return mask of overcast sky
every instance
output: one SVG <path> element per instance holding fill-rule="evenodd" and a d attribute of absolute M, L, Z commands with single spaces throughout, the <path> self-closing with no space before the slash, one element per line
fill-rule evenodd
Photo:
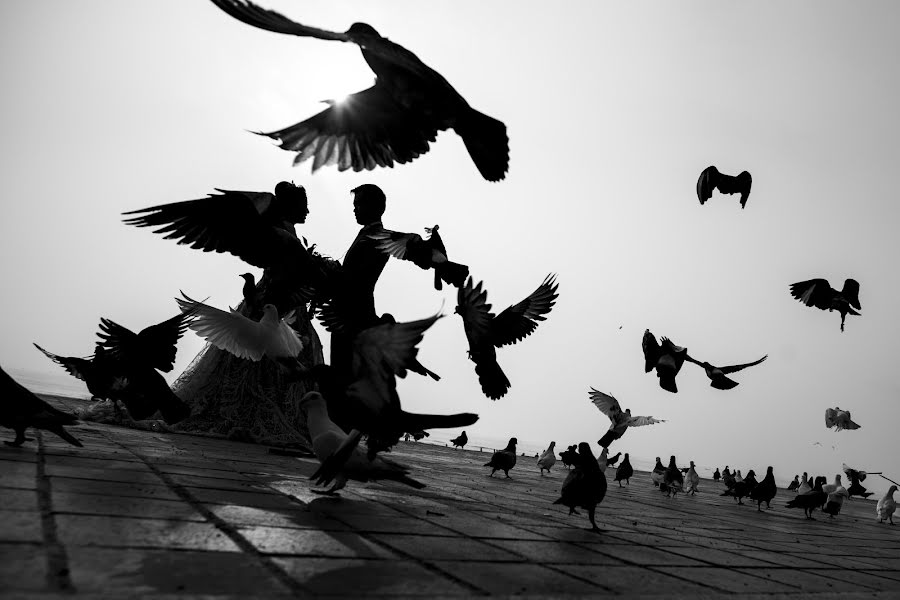
<path fill-rule="evenodd" d="M 891 350 L 900 338 L 897 209 L 899 37 L 897 3 L 567 2 L 261 1 L 303 24 L 344 32 L 355 21 L 367 22 L 441 73 L 475 108 L 506 123 L 510 140 L 511 169 L 502 183 L 483 181 L 456 133 L 442 132 L 429 152 L 409 165 L 359 174 L 291 165 L 293 155 L 249 131 L 272 131 L 303 120 L 325 107 L 318 102 L 370 87 L 373 77 L 355 45 L 275 34 L 246 26 L 204 0 L 125 1 L 6 0 L 0 6 L 0 172 L 5 197 L 0 239 L 3 329 L 0 366 L 52 374 L 62 372 L 30 345 L 33 341 L 59 354 L 89 355 L 101 315 L 136 330 L 175 315 L 178 289 L 223 308 L 238 303 L 245 264 L 230 255 L 204 254 L 121 223 L 122 211 L 205 196 L 216 188 L 269 191 L 282 179 L 307 187 L 311 214 L 297 232 L 340 259 L 357 232 L 349 190 L 363 183 L 377 183 L 388 195 L 386 227 L 413 232 L 438 223 L 452 259 L 469 265 L 497 312 L 527 296 L 549 272 L 558 273 L 560 297 L 552 313 L 524 343 L 498 350 L 498 360 L 513 384 L 508 396 L 494 403 L 481 394 L 458 315 L 455 289 L 434 292 L 430 274 L 409 263 L 390 262 L 376 289 L 376 308 L 408 321 L 444 311 L 421 345 L 420 361 L 444 377 L 439 383 L 413 375 L 399 385 L 405 409 L 417 411 L 479 413 L 469 437 L 518 438 L 539 446 L 597 441 L 610 422 L 588 402 L 589 386 L 614 395 L 635 414 L 667 419 L 664 424 L 630 430 L 611 450 L 764 472 L 770 464 L 781 482 L 804 470 L 833 477 L 843 463 L 900 476 L 896 445 L 900 391 Z M 734 375 L 741 385 L 730 391 L 713 390 L 702 370 L 688 363 L 678 377 L 678 395 L 659 389 L 655 374 L 644 374 L 640 339 L 645 328 L 688 348 L 691 356 L 717 364 L 744 363 L 768 354 L 767 362 Z M 823 276 L 839 289 L 847 276 L 859 280 L 863 317 L 850 317 L 842 334 L 839 315 L 805 307 L 789 296 L 789 283 Z M 746 208 L 718 193 L 702 208 L 695 194 L 696 177 L 709 164 L 728 174 L 750 171 L 754 185 Z M 849 410 L 862 429 L 835 433 L 824 428 L 824 410 L 835 405 Z M 204 345 L 190 332 L 180 342 L 176 376 Z"/>

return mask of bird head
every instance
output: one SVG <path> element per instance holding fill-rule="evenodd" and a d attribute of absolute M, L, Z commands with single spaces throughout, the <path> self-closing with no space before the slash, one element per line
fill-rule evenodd
<path fill-rule="evenodd" d="M 240 275 L 240 277 L 244 279 L 248 284 L 253 285 L 255 284 L 255 278 L 253 274 L 251 273 L 245 273 Z"/>
<path fill-rule="evenodd" d="M 371 26 L 365 23 L 357 22 L 351 25 L 349 29 L 345 32 L 347 35 L 357 39 L 362 38 L 374 38 L 379 39 L 383 37 Z"/>
<path fill-rule="evenodd" d="M 752 470 L 749 470 L 746 476 L 746 478 L 755 478 L 755 471 L 751 469 Z"/>
<path fill-rule="evenodd" d="M 308 207 L 308 201 L 305 188 L 301 185 L 296 185 L 290 182 L 282 181 L 275 186 L 275 204 L 280 215 L 286 220 L 292 223 L 304 223 L 309 212 Z"/>

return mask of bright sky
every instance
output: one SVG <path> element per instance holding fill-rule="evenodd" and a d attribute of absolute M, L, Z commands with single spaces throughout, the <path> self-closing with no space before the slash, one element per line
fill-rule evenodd
<path fill-rule="evenodd" d="M 702 465 L 774 471 L 783 483 L 804 470 L 833 478 L 843 463 L 900 477 L 896 448 L 900 390 L 888 354 L 900 336 L 900 319 L 891 307 L 900 293 L 895 185 L 900 127 L 897 113 L 900 6 L 893 2 L 724 3 L 720 2 L 461 2 L 269 0 L 259 2 L 305 24 L 344 32 L 355 20 L 368 23 L 439 71 L 477 109 L 507 123 L 512 163 L 506 180 L 491 184 L 480 178 L 457 134 L 443 131 L 429 153 L 407 166 L 359 174 L 290 166 L 294 155 L 247 131 L 272 131 L 300 121 L 325 108 L 317 102 L 367 88 L 374 78 L 354 45 L 275 34 L 246 26 L 204 0 L 125 1 L 7 0 L 0 5 L 0 154 L 6 210 L 0 228 L 3 331 L 0 365 L 52 374 L 62 372 L 30 345 L 33 341 L 59 354 L 89 355 L 101 315 L 136 331 L 176 314 L 179 289 L 222 308 L 239 300 L 245 264 L 230 255 L 206 255 L 121 223 L 122 211 L 205 196 L 216 188 L 269 191 L 284 178 L 305 185 L 310 196 L 310 220 L 297 231 L 338 259 L 356 234 L 349 189 L 366 182 L 379 184 L 388 196 L 385 226 L 411 232 L 438 223 L 452 259 L 468 264 L 498 311 L 524 298 L 551 272 L 559 273 L 560 297 L 552 313 L 524 343 L 498 350 L 498 360 L 513 384 L 508 396 L 494 403 L 480 393 L 452 289 L 434 292 L 430 274 L 409 263 L 389 262 L 376 293 L 377 308 L 405 321 L 445 312 L 421 343 L 420 361 L 444 377 L 439 383 L 413 375 L 399 385 L 405 409 L 423 412 L 477 412 L 482 418 L 468 435 L 565 445 L 599 439 L 610 423 L 587 400 L 590 385 L 615 396 L 635 414 L 667 419 L 664 424 L 630 430 L 611 450 Z M 768 353 L 767 362 L 734 375 L 741 385 L 730 391 L 713 390 L 701 369 L 685 364 L 676 396 L 660 389 L 654 374 L 644 374 L 640 340 L 645 327 L 686 347 L 692 356 L 720 365 L 750 362 Z M 790 282 L 824 276 L 838 289 L 847 276 L 859 280 L 863 317 L 849 317 L 841 334 L 838 315 L 804 307 L 789 296 Z M 728 175 L 750 170 L 754 185 L 745 211 L 734 196 L 716 195 L 702 208 L 694 193 L 698 174 L 711 163 Z M 847 408 L 862 429 L 836 433 L 824 427 L 824 409 Z M 180 343 L 176 375 L 204 345 L 190 332 Z M 888 483 L 871 478 L 865 485 L 879 492 Z"/>

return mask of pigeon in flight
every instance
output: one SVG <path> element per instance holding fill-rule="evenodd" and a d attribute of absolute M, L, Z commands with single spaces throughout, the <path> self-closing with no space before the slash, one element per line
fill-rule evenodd
<path fill-rule="evenodd" d="M 426 228 L 426 233 L 431 234 L 427 240 L 417 234 L 399 232 L 383 229 L 370 233 L 369 237 L 376 242 L 376 248 L 398 259 L 410 261 L 423 269 L 434 269 L 434 287 L 437 291 L 442 289 L 442 281 L 459 288 L 463 285 L 469 273 L 469 268 L 465 265 L 448 261 L 446 249 L 438 232 L 440 226 L 436 225 L 432 228 Z"/>
<path fill-rule="evenodd" d="M 685 360 L 698 365 L 704 369 L 707 376 L 711 381 L 710 386 L 717 389 L 724 390 L 732 389 L 738 385 L 738 382 L 731 380 L 727 375 L 761 363 L 767 359 L 767 355 L 753 362 L 744 364 L 719 367 L 714 366 L 707 362 L 696 360 L 685 354 Z"/>
<path fill-rule="evenodd" d="M 506 447 L 502 450 L 495 452 L 489 461 L 482 466 L 493 468 L 490 477 L 498 470 L 503 470 L 507 478 L 510 478 L 508 472 L 515 466 L 517 459 L 516 452 L 517 438 L 513 437 L 509 441 Z"/>
<path fill-rule="evenodd" d="M 82 443 L 66 431 L 63 426 L 78 424 L 76 416 L 59 410 L 42 400 L 16 381 L 0 367 L 0 395 L 3 399 L 0 403 L 0 425 L 13 430 L 16 435 L 15 440 L 3 442 L 8 446 L 18 447 L 31 438 L 25 438 L 25 432 L 28 427 L 32 427 L 49 431 L 55 434 L 67 442 L 78 447 L 82 447 Z"/>
<path fill-rule="evenodd" d="M 860 425 L 851 420 L 851 415 L 849 411 L 842 410 L 838 407 L 825 409 L 825 423 L 827 428 L 834 428 L 835 431 L 840 431 L 845 429 L 850 430 L 860 429 Z"/>
<path fill-rule="evenodd" d="M 289 314 L 287 319 L 280 318 L 276 307 L 272 304 L 264 304 L 262 318 L 257 322 L 233 310 L 227 312 L 192 299 L 182 292 L 184 299 L 176 298 L 177 304 L 185 314 L 196 315 L 189 324 L 190 328 L 212 345 L 237 357 L 259 361 L 265 356 L 273 360 L 287 359 L 288 364 L 299 355 L 303 348 L 303 344 L 298 333 L 289 325 L 295 318 Z"/>
<path fill-rule="evenodd" d="M 190 415 L 190 408 L 173 392 L 159 371 L 170 372 L 174 367 L 178 341 L 187 329 L 194 314 L 190 312 L 183 312 L 173 317 L 135 333 L 110 319 L 102 318 L 100 324 L 100 344 L 111 359 L 116 361 L 116 369 L 125 384 L 115 391 L 114 399 L 123 401 L 132 419 L 138 420 L 150 418 L 158 410 L 167 424 L 177 423 Z"/>
<path fill-rule="evenodd" d="M 589 395 L 592 403 L 605 415 L 610 419 L 611 424 L 608 430 L 597 443 L 606 449 L 613 441 L 622 437 L 628 427 L 650 425 L 666 421 L 647 416 L 632 416 L 629 408 L 623 412 L 617 400 L 612 396 L 591 388 Z"/>
<path fill-rule="evenodd" d="M 643 333 L 642 346 L 645 359 L 645 374 L 655 369 L 659 380 L 660 387 L 665 390 L 677 394 L 677 388 L 675 378 L 682 367 L 687 357 L 687 349 L 677 346 L 666 337 L 662 337 L 662 344 L 658 343 L 654 335 L 648 329 Z"/>
<path fill-rule="evenodd" d="M 790 284 L 790 291 L 792 296 L 807 306 L 811 306 L 824 310 L 832 311 L 837 310 L 841 316 L 841 323 L 840 328 L 843 333 L 846 314 L 860 316 L 856 309 L 862 310 L 859 298 L 859 284 L 856 280 L 849 278 L 845 280 L 843 289 L 839 292 L 831 287 L 826 279 L 819 278 Z"/>
<path fill-rule="evenodd" d="M 310 250 L 295 233 L 293 225 L 305 222 L 308 211 L 305 188 L 281 181 L 275 188 L 276 193 L 220 190 L 205 198 L 165 204 L 123 213 L 130 216 L 124 220 L 125 224 L 141 227 L 157 227 L 154 232 L 179 243 L 206 252 L 227 252 L 256 267 L 270 270 L 273 289 L 267 290 L 266 297 L 283 312 L 310 299 L 306 296 L 309 289 L 324 286 L 326 275 L 313 259 Z"/>
<path fill-rule="evenodd" d="M 741 208 L 744 209 L 751 190 L 752 180 L 750 173 L 745 170 L 736 176 L 732 176 L 720 173 L 715 166 L 710 166 L 702 171 L 697 183 L 697 194 L 701 205 L 711 198 L 714 189 L 718 189 L 721 194 L 730 194 L 740 193 L 740 200 Z"/>
<path fill-rule="evenodd" d="M 601 532 L 595 521 L 595 514 L 596 506 L 601 503 L 607 492 L 607 481 L 591 451 L 589 443 L 581 442 L 578 446 L 578 456 L 574 468 L 568 474 L 562 485 L 560 498 L 553 503 L 569 507 L 569 514 L 577 514 L 575 508 L 580 507 L 588 510 L 588 516 L 594 532 Z"/>
<path fill-rule="evenodd" d="M 352 452 L 335 477 L 333 486 L 325 492 L 315 492 L 332 495 L 344 487 L 348 480 L 364 482 L 382 480 L 392 480 L 418 489 L 425 488 L 424 484 L 408 477 L 409 469 L 395 462 L 377 456 L 371 461 L 357 447 Z M 310 434 L 314 453 L 321 463 L 331 457 L 349 436 L 329 418 L 325 399 L 319 392 L 313 391 L 304 395 L 298 402 L 299 408 L 307 414 L 307 424 Z"/>
<path fill-rule="evenodd" d="M 555 275 L 549 275 L 538 288 L 522 301 L 505 309 L 496 317 L 491 311 L 491 304 L 487 304 L 487 291 L 482 289 L 482 281 L 473 287 L 472 277 L 468 278 L 465 285 L 458 290 L 458 305 L 455 312 L 461 316 L 469 346 L 469 357 L 476 365 L 475 369 L 484 393 L 490 399 L 497 400 L 506 394 L 511 384 L 497 362 L 495 349 L 518 342 L 529 336 L 552 309 L 558 296 Z"/>
<path fill-rule="evenodd" d="M 851 484 L 847 491 L 850 498 L 855 495 L 867 498 L 874 494 L 871 492 L 867 492 L 865 487 L 862 486 L 860 482 L 865 480 L 868 474 L 866 471 L 856 470 L 843 463 L 842 468 Z"/>
<path fill-rule="evenodd" d="M 463 448 L 468 443 L 468 439 L 465 430 L 460 435 L 455 438 L 451 440 L 451 444 L 455 447 Z"/>
<path fill-rule="evenodd" d="M 332 32 L 297 23 L 274 11 L 265 9 L 245 0 L 212 0 L 216 5 L 231 16 L 247 24 L 276 33 L 353 43 L 359 46 L 364 59 L 376 76 L 374 86 L 351 95 L 341 102 L 328 101 L 329 108 L 306 120 L 278 131 L 261 134 L 279 141 L 282 149 L 295 152 L 294 165 L 314 157 L 312 172 L 326 165 L 336 165 L 339 171 L 350 169 L 361 171 L 407 163 L 427 152 L 438 131 L 452 129 L 460 136 L 480 173 L 488 181 L 502 181 L 508 169 L 509 153 L 506 126 L 500 121 L 474 110 L 458 92 L 438 73 L 426 65 L 410 51 L 382 36 L 370 25 L 356 22 L 345 32 Z"/>
<path fill-rule="evenodd" d="M 97 344 L 94 355 L 89 357 L 82 357 L 62 356 L 51 353 L 35 343 L 35 347 L 51 360 L 61 366 L 71 375 L 83 381 L 91 394 L 91 400 L 113 400 L 114 392 L 126 383 L 116 371 L 115 364 L 101 344 Z"/>
<path fill-rule="evenodd" d="M 898 485 L 892 485 L 885 494 L 878 502 L 876 506 L 876 514 L 880 523 L 883 523 L 886 518 L 892 526 L 893 524 L 892 516 L 896 510 L 896 502 L 893 497 L 894 492 L 898 489 Z"/>
<path fill-rule="evenodd" d="M 540 468 L 540 474 L 543 475 L 543 470 L 550 472 L 550 468 L 556 463 L 555 446 L 555 441 L 551 441 L 549 447 L 541 455 L 536 462 Z"/>

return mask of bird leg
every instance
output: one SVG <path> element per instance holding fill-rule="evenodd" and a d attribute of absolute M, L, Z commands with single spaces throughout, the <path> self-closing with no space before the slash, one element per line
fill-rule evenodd
<path fill-rule="evenodd" d="M 29 441 L 31 439 L 25 437 L 24 433 L 25 429 L 24 428 L 20 429 L 15 429 L 16 436 L 13 441 L 4 441 L 5 445 L 13 447 L 20 447 L 25 441 Z"/>
<path fill-rule="evenodd" d="M 591 506 L 588 510 L 588 514 L 592 527 L 591 531 L 598 533 L 602 532 L 596 524 L 595 519 L 595 506 Z"/>

